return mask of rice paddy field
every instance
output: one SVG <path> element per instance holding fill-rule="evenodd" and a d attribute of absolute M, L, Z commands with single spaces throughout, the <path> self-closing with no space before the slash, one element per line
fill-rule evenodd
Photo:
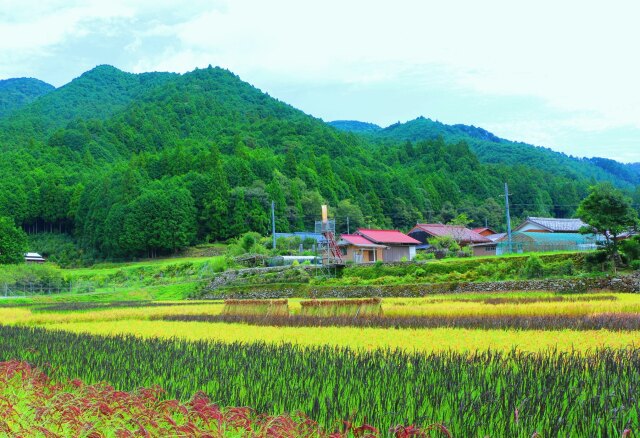
<path fill-rule="evenodd" d="M 272 300 L 92 302 L 0 302 L 0 361 L 24 361 L 45 371 L 55 383 L 79 378 L 89 386 L 105 382 L 119 392 L 159 386 L 164 389 L 156 404 L 165 399 L 184 405 L 200 392 L 222 414 L 238 407 L 251 407 L 253 420 L 265 415 L 291 426 L 287 431 L 270 435 L 264 422 L 250 431 L 216 429 L 217 436 L 300 436 L 299 421 L 314 425 L 309 436 L 416 436 L 584 436 L 617 436 L 640 431 L 640 295 L 605 292 L 573 294 L 555 294 L 544 292 L 435 295 L 421 298 L 346 300 Z M 209 431 L 201 421 L 193 426 Z"/>

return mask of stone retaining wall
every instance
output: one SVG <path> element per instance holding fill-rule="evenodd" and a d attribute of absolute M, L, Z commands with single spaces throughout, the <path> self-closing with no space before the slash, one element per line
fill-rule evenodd
<path fill-rule="evenodd" d="M 640 272 L 632 275 L 562 279 L 522 280 L 491 282 L 419 284 L 400 285 L 338 286 L 322 286 L 306 284 L 276 284 L 220 288 L 207 292 L 201 299 L 243 298 L 252 299 L 291 298 L 299 297 L 304 298 L 393 297 L 420 297 L 440 293 L 487 292 L 531 291 L 570 292 L 583 292 L 603 290 L 617 292 L 640 293 Z"/>

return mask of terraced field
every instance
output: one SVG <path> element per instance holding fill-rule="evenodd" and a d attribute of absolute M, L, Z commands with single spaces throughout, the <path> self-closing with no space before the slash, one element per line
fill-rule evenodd
<path fill-rule="evenodd" d="M 634 389 L 640 387 L 640 330 L 640 297 L 632 294 L 600 293 L 559 295 L 545 292 L 435 295 L 423 298 L 355 302 L 325 301 L 311 303 L 322 312 L 310 315 L 303 300 L 287 300 L 288 312 L 270 314 L 271 303 L 242 303 L 176 301 L 172 302 L 23 304 L 0 307 L 0 360 L 26 360 L 37 365 L 52 364 L 53 379 L 81 378 L 88 383 L 106 381 L 123 391 L 158 384 L 167 389 L 167 397 L 176 397 L 184 402 L 200 390 L 222 407 L 249 406 L 270 415 L 292 414 L 301 410 L 326 431 L 339 431 L 343 420 L 372 424 L 382 436 L 397 425 L 424 427 L 436 424 L 446 428 L 432 428 L 426 436 L 445 436 L 445 430 L 455 436 L 532 436 L 536 431 L 545 436 L 619 436 L 627 428 L 640 430 L 639 408 Z"/>

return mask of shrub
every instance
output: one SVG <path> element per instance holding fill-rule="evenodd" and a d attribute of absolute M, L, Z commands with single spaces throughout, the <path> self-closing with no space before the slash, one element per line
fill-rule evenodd
<path fill-rule="evenodd" d="M 640 270 L 640 260 L 635 260 L 630 263 L 630 267 L 634 270 Z"/>
<path fill-rule="evenodd" d="M 623 253 L 626 257 L 629 262 L 640 259 L 640 236 L 633 236 L 632 238 L 624 240 L 620 244 L 621 249 Z"/>
<path fill-rule="evenodd" d="M 610 264 L 608 261 L 608 255 L 604 250 L 600 250 L 595 252 L 587 254 L 585 258 L 585 264 L 588 270 L 593 271 L 605 271 L 610 269 Z"/>
<path fill-rule="evenodd" d="M 531 255 L 527 260 L 523 268 L 522 272 L 522 276 L 526 278 L 540 278 L 544 277 L 545 273 L 545 268 L 543 263 L 540 258 L 536 255 Z"/>
<path fill-rule="evenodd" d="M 564 261 L 556 262 L 546 265 L 545 270 L 545 275 L 554 276 L 569 276 L 575 274 L 575 266 L 573 260 L 566 260 Z"/>

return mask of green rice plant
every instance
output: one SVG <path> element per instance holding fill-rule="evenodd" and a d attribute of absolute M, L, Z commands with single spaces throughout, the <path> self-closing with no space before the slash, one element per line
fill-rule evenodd
<path fill-rule="evenodd" d="M 482 351 L 463 353 L 448 351 L 427 354 L 399 351 L 359 351 L 329 347 L 306 348 L 287 344 L 233 344 L 153 339 L 145 340 L 131 336 L 103 337 L 33 328 L 0 326 L 0 361 L 15 359 L 43 368 L 56 381 L 79 378 L 87 384 L 107 382 L 117 390 L 127 391 L 160 384 L 166 391 L 166 397 L 187 401 L 200 390 L 219 406 L 247 406 L 270 415 L 303 412 L 322 426 L 333 429 L 344 421 L 357 424 L 367 423 L 381 431 L 389 431 L 389 425 L 414 425 L 422 427 L 436 423 L 442 424 L 451 436 L 529 437 L 533 436 L 618 437 L 626 430 L 640 431 L 640 401 L 637 396 L 640 389 L 640 348 L 602 349 L 585 353 L 549 351 L 537 353 Z"/>
<path fill-rule="evenodd" d="M 312 300 L 300 302 L 301 308 L 300 314 L 304 316 L 319 316 L 323 317 L 344 316 L 362 317 L 379 316 L 383 315 L 381 298 L 369 298 L 367 299 L 354 299 L 332 300 Z"/>
<path fill-rule="evenodd" d="M 253 315 L 276 316 L 285 316 L 289 315 L 288 300 L 284 299 L 270 300 L 255 300 L 227 299 L 224 303 L 222 314 L 227 315 Z"/>

